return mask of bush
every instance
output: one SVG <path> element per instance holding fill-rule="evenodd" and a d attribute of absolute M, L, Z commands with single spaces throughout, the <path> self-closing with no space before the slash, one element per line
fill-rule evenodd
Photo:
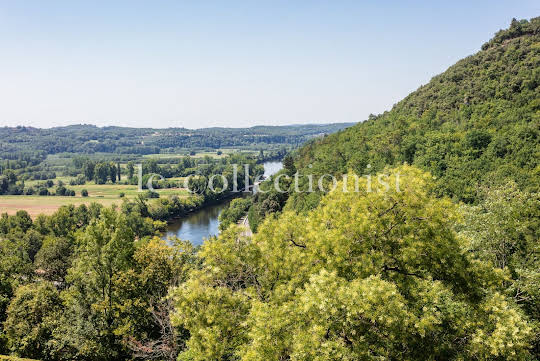
<path fill-rule="evenodd" d="M 228 228 L 229 225 L 237 222 L 244 216 L 245 216 L 251 204 L 251 200 L 247 198 L 238 198 L 231 201 L 228 208 L 223 211 L 219 217 L 220 224 L 219 225 L 219 229 L 222 231 Z"/>
<path fill-rule="evenodd" d="M 86 183 L 86 179 L 84 175 L 80 174 L 78 174 L 76 178 L 74 178 L 70 179 L 69 184 L 73 186 L 74 185 L 83 185 Z"/>
<path fill-rule="evenodd" d="M 125 197 L 125 193 L 124 192 L 120 192 L 119 194 L 119 198 L 121 198 Z"/>
<path fill-rule="evenodd" d="M 57 196 L 61 196 L 66 195 L 66 193 L 67 189 L 62 185 L 59 185 L 56 190 L 56 194 Z"/>
<path fill-rule="evenodd" d="M 88 191 L 86 189 L 82 189 L 81 192 L 81 196 L 84 197 L 88 197 Z"/>
<path fill-rule="evenodd" d="M 150 190 L 145 193 L 146 198 L 150 199 L 151 198 L 159 198 L 159 194 L 157 192 L 151 191 Z"/>

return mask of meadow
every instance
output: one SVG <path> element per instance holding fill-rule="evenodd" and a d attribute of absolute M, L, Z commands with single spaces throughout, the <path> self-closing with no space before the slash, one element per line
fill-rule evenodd
<path fill-rule="evenodd" d="M 25 210 L 33 217 L 42 214 L 50 215 L 63 205 L 72 204 L 77 206 L 83 204 L 89 204 L 93 202 L 99 203 L 105 206 L 110 206 L 113 204 L 120 205 L 123 199 L 131 199 L 144 192 L 139 192 L 137 185 L 107 184 L 101 185 L 90 182 L 84 185 L 66 186 L 76 192 L 76 196 L 50 196 L 28 195 L 0 195 L 0 214 L 7 213 L 11 215 L 15 214 L 18 210 Z M 173 195 L 178 195 L 186 198 L 189 194 L 187 190 L 180 188 L 156 189 L 156 191 L 162 197 Z M 85 188 L 88 192 L 88 197 L 82 197 L 80 192 Z M 66 177 L 59 177 L 66 184 Z M 181 178 L 172 178 L 175 180 L 181 181 Z M 124 196 L 120 197 L 123 192 Z M 51 190 L 56 186 L 53 186 Z"/>

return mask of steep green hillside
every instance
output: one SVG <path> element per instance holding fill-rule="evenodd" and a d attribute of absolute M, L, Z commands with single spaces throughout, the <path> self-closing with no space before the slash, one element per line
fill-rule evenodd
<path fill-rule="evenodd" d="M 530 20 L 512 21 L 509 29 L 499 31 L 492 40 L 483 45 L 481 51 L 460 61 L 394 106 L 392 110 L 340 132 L 310 143 L 298 152 L 295 163 L 301 174 L 313 172 L 317 174 L 331 173 L 336 175 L 351 170 L 359 174 L 373 173 L 389 165 L 408 163 L 429 171 L 438 178 L 435 193 L 470 203 L 477 201 L 478 184 L 502 183 L 509 179 L 515 180 L 521 189 L 535 191 L 539 189 L 540 171 L 539 163 L 540 153 L 540 17 Z M 292 194 L 289 205 L 298 210 L 311 208 L 318 203 L 319 194 Z"/>

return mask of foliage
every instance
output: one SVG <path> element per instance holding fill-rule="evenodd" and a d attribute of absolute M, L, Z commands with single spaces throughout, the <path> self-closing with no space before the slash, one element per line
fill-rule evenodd
<path fill-rule="evenodd" d="M 285 161 L 285 168 L 262 185 L 253 199 L 236 199 L 222 216 L 222 233 L 206 242 L 198 252 L 188 241 L 158 239 L 166 220 L 230 196 L 235 163 L 248 162 L 252 167 L 248 175 L 238 168 L 241 190 L 246 175 L 251 183 L 262 169 L 254 163 L 272 153 L 260 151 L 258 159 L 235 154 L 215 159 L 185 157 L 162 163 L 152 157 L 141 163 L 147 180 L 153 172 L 169 177 L 195 176 L 189 185 L 200 193 L 188 197 L 124 198 L 119 208 L 96 205 L 63 206 L 50 216 L 31 217 L 26 211 L 0 215 L 0 352 L 48 360 L 124 360 L 128 359 L 193 360 L 536 360 L 540 354 L 539 234 L 540 202 L 538 195 L 538 95 L 539 20 L 513 21 L 510 29 L 498 33 L 479 53 L 461 61 L 395 106 L 393 110 L 335 135 L 313 141 Z M 305 126 L 299 130 L 264 127 L 247 129 L 159 130 L 76 126 L 49 130 L 20 127 L 0 129 L 1 166 L 0 192 L 14 194 L 30 191 L 49 195 L 52 179 L 26 187 L 25 179 L 56 178 L 53 170 L 39 167 L 48 154 L 79 149 L 89 154 L 100 151 L 147 153 L 187 145 L 224 146 L 230 142 L 294 142 L 333 126 Z M 99 182 L 119 182 L 122 172 L 118 161 L 97 157 L 73 157 L 73 166 L 82 171 L 69 176 Z M 295 192 L 294 174 L 301 176 L 300 191 L 308 190 L 307 174 L 338 174 L 349 171 L 349 177 L 330 192 Z M 233 224 L 247 212 L 254 235 Z M 215 183 L 214 191 L 203 184 L 217 174 L 226 176 Z M 129 182 L 137 181 L 133 162 L 126 167 Z M 174 186 L 168 181 L 155 181 L 156 189 Z M 354 172 L 362 174 L 355 192 Z M 413 165 L 387 166 L 405 162 Z M 58 179 L 57 190 L 65 185 Z"/>
<path fill-rule="evenodd" d="M 18 288 L 12 301 L 7 311 L 7 318 L 4 327 L 7 336 L 8 344 L 11 350 L 24 357 L 28 357 L 44 359 L 49 359 L 49 355 L 47 347 L 47 343 L 51 337 L 54 321 L 60 311 L 61 305 L 59 293 L 55 287 L 49 282 L 40 282 L 37 284 L 29 284 Z"/>
<path fill-rule="evenodd" d="M 61 285 L 64 283 L 67 272 L 71 265 L 72 258 L 75 245 L 69 238 L 63 237 L 54 237 L 48 236 L 44 241 L 36 256 L 35 261 L 36 273 L 37 273 L 47 280 L 56 282 Z"/>
<path fill-rule="evenodd" d="M 301 184 L 305 190 L 307 174 L 314 174 L 315 179 L 326 173 L 338 176 L 351 170 L 360 175 L 381 171 L 386 165 L 412 164 L 430 172 L 438 178 L 434 193 L 468 203 L 477 203 L 479 199 L 476 190 L 479 185 L 492 184 L 501 185 L 512 179 L 521 189 L 533 192 L 540 191 L 540 119 L 539 115 L 540 57 L 540 17 L 529 20 L 513 21 L 510 29 L 499 32 L 480 52 L 461 60 L 395 105 L 392 110 L 369 119 L 352 127 L 309 143 L 297 152 L 294 163 L 301 176 Z M 312 208 L 321 198 L 309 193 L 291 192 L 290 208 L 303 211 Z"/>
<path fill-rule="evenodd" d="M 222 231 L 228 228 L 230 225 L 235 223 L 239 220 L 244 216 L 245 216 L 251 204 L 251 200 L 247 198 L 237 198 L 232 200 L 228 207 L 220 214 L 219 219 L 219 229 Z"/>
<path fill-rule="evenodd" d="M 540 245 L 538 241 L 540 237 L 540 199 L 538 193 L 533 194 L 519 190 L 516 184 L 512 182 L 504 186 L 485 189 L 482 193 L 483 202 L 477 206 L 466 208 L 466 218 L 461 232 L 471 238 L 470 250 L 485 260 L 506 271 L 512 279 L 507 282 L 506 293 L 530 315 L 540 326 Z M 540 337 L 537 336 L 535 348 L 537 354 L 540 354 Z"/>
<path fill-rule="evenodd" d="M 489 264 L 476 259 L 464 250 L 470 241 L 453 230 L 460 217 L 457 207 L 447 199 L 434 198 L 428 194 L 434 186 L 431 176 L 408 166 L 388 171 L 401 174 L 401 192 L 378 185 L 369 192 L 365 180 L 360 180 L 360 194 L 353 192 L 354 184 L 348 183 L 347 193 L 342 190 L 342 185 L 323 199 L 319 207 L 305 215 L 288 212 L 265 220 L 252 240 L 243 238 L 238 228 L 231 227 L 218 238 L 205 243 L 200 251 L 204 267 L 176 291 L 177 309 L 174 321 L 189 331 L 190 338 L 180 359 L 200 360 L 219 359 L 266 360 L 270 359 L 313 360 L 403 359 L 415 360 L 436 359 L 494 359 L 521 360 L 527 357 L 533 329 L 519 308 L 502 294 L 504 275 Z M 395 176 L 390 176 L 389 183 L 395 182 Z"/>

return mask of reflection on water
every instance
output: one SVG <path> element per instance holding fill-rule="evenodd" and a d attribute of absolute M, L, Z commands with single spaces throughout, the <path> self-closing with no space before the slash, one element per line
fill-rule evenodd
<path fill-rule="evenodd" d="M 169 237 L 176 236 L 183 240 L 190 240 L 195 245 L 199 245 L 203 243 L 204 239 L 207 239 L 213 235 L 218 235 L 218 230 L 219 222 L 218 218 L 221 212 L 227 207 L 231 200 L 229 199 L 218 204 L 207 206 L 180 219 L 175 220 L 168 225 L 165 237 Z"/>
<path fill-rule="evenodd" d="M 221 213 L 230 203 L 231 199 L 228 199 L 218 204 L 207 206 L 180 219 L 172 221 L 168 226 L 163 238 L 165 239 L 169 237 L 176 236 L 183 240 L 189 240 L 195 245 L 201 245 L 205 239 L 218 234 L 218 230 L 219 222 L 218 218 Z M 265 177 L 268 177 L 281 169 L 283 165 L 278 161 L 264 163 Z"/>
<path fill-rule="evenodd" d="M 266 162 L 263 164 L 264 168 L 264 177 L 267 178 L 276 173 L 283 168 L 282 162 L 280 161 L 268 161 L 270 162 Z"/>

